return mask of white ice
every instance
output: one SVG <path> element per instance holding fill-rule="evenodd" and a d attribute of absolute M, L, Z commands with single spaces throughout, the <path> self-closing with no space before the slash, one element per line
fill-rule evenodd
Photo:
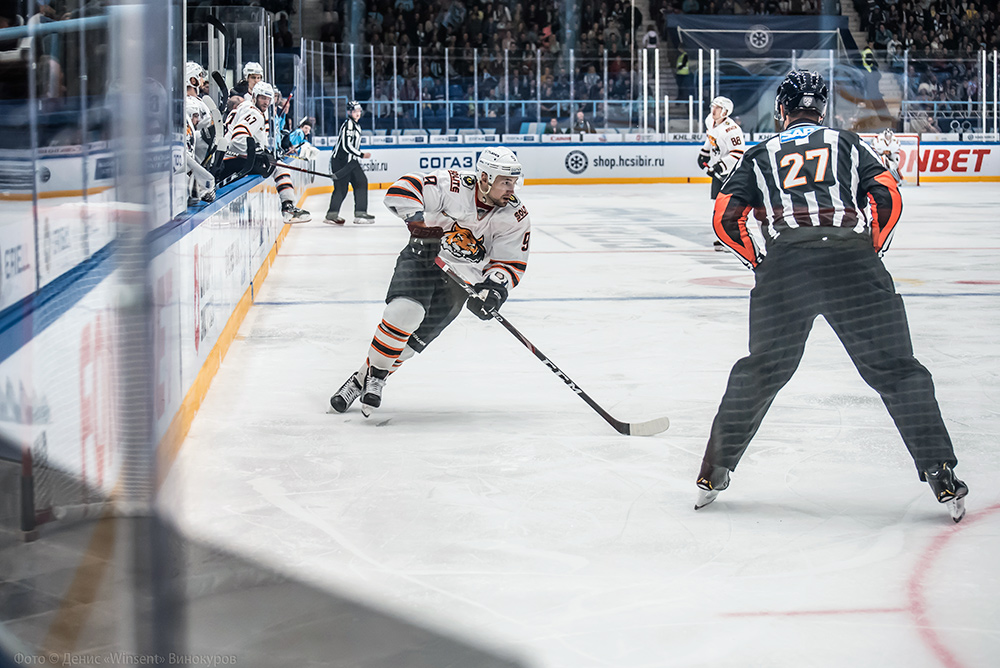
<path fill-rule="evenodd" d="M 929 369 L 960 461 L 957 471 L 970 487 L 967 518 L 957 526 L 921 481 L 880 399 L 861 379 L 826 323 L 816 321 L 801 368 L 778 396 L 728 488 L 713 505 L 695 513 L 695 479 L 710 425 L 733 363 L 746 353 L 748 292 L 753 276 L 732 255 L 713 251 L 707 185 L 528 186 L 519 191 L 533 218 L 532 254 L 526 276 L 502 310 L 510 321 L 615 417 L 634 421 L 669 415 L 671 429 L 650 439 L 620 436 L 500 326 L 465 313 L 424 353 L 407 362 L 386 386 L 383 407 L 366 420 L 355 405 L 346 415 L 326 414 L 329 397 L 362 362 L 382 310 L 385 287 L 408 233 L 371 192 L 375 226 L 321 224 L 328 195 L 306 201 L 315 222 L 294 226 L 212 386 L 171 473 L 167 489 L 184 529 L 292 574 L 492 647 L 504 648 L 538 667 L 801 666 L 981 667 L 1000 662 L 1000 277 L 1000 187 L 987 183 L 910 186 L 903 190 L 905 211 L 886 261 L 905 300 L 917 358 Z"/>

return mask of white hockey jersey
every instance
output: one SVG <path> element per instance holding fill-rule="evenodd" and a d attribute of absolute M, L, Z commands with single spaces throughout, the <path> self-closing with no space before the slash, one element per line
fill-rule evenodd
<path fill-rule="evenodd" d="M 491 207 L 478 202 L 476 196 L 477 180 L 475 174 L 446 170 L 440 170 L 424 174 L 412 173 L 403 176 L 389 187 L 384 202 L 388 209 L 402 219 L 421 210 L 427 227 L 440 226 L 445 230 L 439 255 L 471 282 L 478 283 L 486 277 L 509 288 L 517 287 L 526 269 L 530 236 L 530 217 L 524 204 L 514 195 L 503 207 Z"/>
<path fill-rule="evenodd" d="M 709 123 L 705 142 L 700 152 L 702 156 L 708 156 L 708 168 L 711 172 L 717 164 L 722 164 L 722 176 L 728 176 L 742 156 L 746 148 L 744 133 L 731 118 L 727 117 L 714 126 Z"/>
<path fill-rule="evenodd" d="M 227 129 L 226 138 L 228 142 L 227 156 L 246 156 L 246 137 L 252 137 L 259 149 L 268 149 L 269 123 L 257 106 L 251 103 L 245 102 L 237 107 L 231 114 Z"/>
<path fill-rule="evenodd" d="M 890 141 L 886 141 L 884 135 L 878 134 L 872 140 L 870 144 L 877 155 L 881 158 L 886 158 L 891 162 L 895 164 L 899 163 L 900 141 L 894 136 Z"/>

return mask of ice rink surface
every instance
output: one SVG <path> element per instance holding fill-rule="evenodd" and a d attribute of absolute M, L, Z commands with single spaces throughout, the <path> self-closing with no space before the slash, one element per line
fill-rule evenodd
<path fill-rule="evenodd" d="M 408 232 L 371 192 L 375 226 L 321 224 L 329 196 L 306 201 L 315 221 L 294 227 L 210 389 L 163 493 L 185 530 L 303 578 L 481 643 L 511 650 L 532 666 L 555 668 L 687 666 L 886 666 L 971 668 L 997 665 L 1000 648 L 1000 266 L 1000 184 L 940 184 L 903 188 L 904 213 L 885 261 L 907 306 L 916 356 L 933 373 L 938 398 L 960 461 L 957 472 L 970 486 L 966 520 L 956 525 L 921 481 L 880 399 L 861 379 L 825 321 L 817 319 L 800 370 L 779 394 L 725 493 L 696 514 L 694 482 L 711 423 L 733 363 L 746 353 L 748 293 L 754 277 L 732 255 L 712 251 L 708 185 L 528 186 L 518 191 L 533 217 L 532 253 L 526 276 L 502 310 L 509 320 L 615 417 L 633 422 L 669 415 L 670 430 L 650 438 L 620 436 L 496 322 L 481 322 L 466 311 L 439 339 L 390 378 L 381 409 L 365 420 L 356 404 L 346 415 L 326 414 L 329 397 L 362 361 L 382 311 L 385 288 Z"/>

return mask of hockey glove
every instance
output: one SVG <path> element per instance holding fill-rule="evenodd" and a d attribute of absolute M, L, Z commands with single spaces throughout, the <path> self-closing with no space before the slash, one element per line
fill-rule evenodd
<path fill-rule="evenodd" d="M 492 312 L 498 310 L 507 299 L 508 293 L 506 286 L 494 282 L 489 279 L 474 286 L 476 297 L 469 297 L 466 305 L 468 309 L 480 319 L 485 321 L 494 317 Z"/>
<path fill-rule="evenodd" d="M 700 153 L 697 160 L 699 168 L 703 170 L 707 169 L 709 162 L 709 158 L 707 154 Z"/>
<path fill-rule="evenodd" d="M 726 176 L 724 164 L 721 161 L 714 166 L 713 170 L 713 175 L 719 176 L 717 177 L 723 180 Z"/>
<path fill-rule="evenodd" d="M 265 151 L 256 152 L 254 172 L 263 176 L 268 177 L 275 171 L 276 161 L 273 155 Z"/>
<path fill-rule="evenodd" d="M 408 247 L 413 254 L 420 258 L 432 263 L 439 253 L 442 238 L 444 232 L 443 228 L 437 226 L 429 227 L 424 225 L 423 211 L 419 211 L 405 218 L 406 225 L 411 235 Z"/>

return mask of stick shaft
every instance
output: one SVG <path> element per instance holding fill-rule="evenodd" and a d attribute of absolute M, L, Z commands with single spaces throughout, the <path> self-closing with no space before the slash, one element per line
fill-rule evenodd
<path fill-rule="evenodd" d="M 489 312 L 499 323 L 513 335 L 556 375 L 576 394 L 606 421 L 621 434 L 630 435 L 630 430 L 629 424 L 616 419 L 612 416 L 594 400 L 525 336 L 495 309 Z M 439 258 L 435 261 L 448 277 L 463 287 L 470 297 L 475 297 L 476 293 L 461 276 Z"/>

